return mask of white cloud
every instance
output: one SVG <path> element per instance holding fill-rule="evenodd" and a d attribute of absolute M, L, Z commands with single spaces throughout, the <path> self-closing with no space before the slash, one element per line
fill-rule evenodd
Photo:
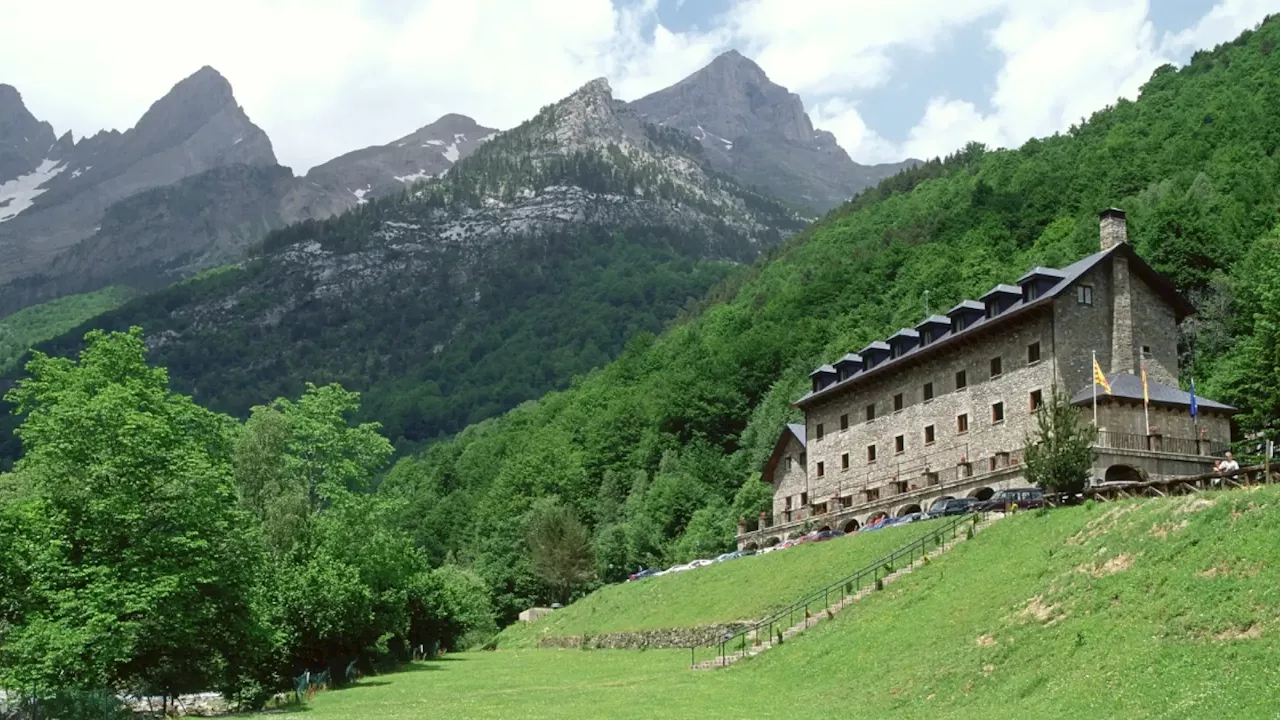
<path fill-rule="evenodd" d="M 791 0 L 744 0 L 711 23 L 710 31 L 676 33 L 656 22 L 657 0 L 225 0 L 218 2 L 44 0 L 40 2 L 4 2 L 5 43 L 0 43 L 0 79 L 18 87 L 35 115 L 82 136 L 103 128 L 125 129 L 177 81 L 208 63 L 226 75 L 250 117 L 267 131 L 282 162 L 298 171 L 354 148 L 388 142 L 448 112 L 463 112 L 490 126 L 510 128 L 593 77 L 608 76 L 618 96 L 628 100 L 671 84 L 731 46 L 756 59 L 774 80 L 809 99 L 815 125 L 831 130 L 857 161 L 872 162 L 947 154 L 971 138 L 998 146 L 1016 146 L 1030 137 L 1060 131 L 1121 96 L 1133 97 L 1155 67 L 1194 48 L 1221 43 L 1280 7 L 1280 0 L 1222 0 L 1192 28 L 1157 38 L 1146 0 L 820 0 Z M 987 41 L 1004 58 L 987 104 L 939 93 L 901 143 L 892 143 L 866 125 L 855 100 L 859 92 L 895 81 L 894 53 L 906 49 L 929 53 L 962 28 L 986 17 L 998 20 Z"/>
<path fill-rule="evenodd" d="M 849 155 L 865 165 L 884 162 L 895 162 L 902 159 L 900 148 L 885 139 L 865 124 L 855 105 L 840 97 L 835 97 L 814 105 L 808 110 L 814 126 L 832 132 Z"/>
<path fill-rule="evenodd" d="M 352 0 L 228 0 L 202 3 L 165 0 L 124 0 L 108 3 L 69 0 L 22 3 L 5 1 L 5 42 L 0 44 L 0 77 L 19 88 L 33 114 L 79 136 L 105 128 L 125 129 L 178 81 L 207 63 L 226 75 L 250 118 L 267 131 L 282 162 L 299 171 L 354 148 L 391 141 L 448 112 L 462 112 L 489 126 L 510 127 L 594 77 L 609 75 L 617 92 L 637 95 L 671 83 L 710 60 L 728 39 L 724 34 L 680 35 L 658 26 L 647 39 L 642 32 L 655 13 L 652 1 L 618 10 L 607 0 L 424 0 L 389 10 L 377 3 Z"/>

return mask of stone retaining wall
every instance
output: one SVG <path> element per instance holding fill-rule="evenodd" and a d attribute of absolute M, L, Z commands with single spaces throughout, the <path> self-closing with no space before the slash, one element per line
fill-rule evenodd
<path fill-rule="evenodd" d="M 537 645 L 541 648 L 579 648 L 592 649 L 668 649 L 706 646 L 716 642 L 728 633 L 736 632 L 750 626 L 750 621 L 679 628 L 669 628 L 641 631 L 604 633 L 597 635 L 575 636 L 544 636 Z"/>

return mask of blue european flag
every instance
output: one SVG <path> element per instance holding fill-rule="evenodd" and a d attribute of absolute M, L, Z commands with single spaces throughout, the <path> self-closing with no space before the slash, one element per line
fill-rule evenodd
<path fill-rule="evenodd" d="M 1198 410 L 1195 390 L 1194 379 L 1192 379 L 1190 385 L 1190 402 L 1189 406 L 1190 414 L 1194 419 L 1197 416 Z"/>

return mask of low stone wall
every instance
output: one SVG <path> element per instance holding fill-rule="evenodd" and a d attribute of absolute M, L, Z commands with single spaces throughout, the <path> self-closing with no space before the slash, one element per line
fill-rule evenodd
<path fill-rule="evenodd" d="M 667 628 L 643 631 L 604 633 L 596 635 L 576 636 L 548 636 L 541 639 L 538 646 L 542 648 L 629 649 L 670 649 L 706 646 L 718 641 L 727 634 L 749 627 L 753 623 L 739 622 L 680 628 Z"/>

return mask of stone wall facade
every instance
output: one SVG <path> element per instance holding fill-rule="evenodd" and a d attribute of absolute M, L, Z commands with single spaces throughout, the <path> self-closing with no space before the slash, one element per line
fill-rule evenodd
<path fill-rule="evenodd" d="M 810 501 L 819 504 L 840 497 L 844 506 L 894 494 L 894 483 L 911 484 L 926 473 L 969 464 L 963 471 L 978 474 L 989 470 L 994 456 L 1018 449 L 1035 423 L 1030 394 L 1037 390 L 1045 402 L 1051 395 L 1056 378 L 1053 361 L 1051 313 L 1036 312 L 936 354 L 809 409 L 806 413 Z M 1029 347 L 1038 343 L 1039 360 L 1029 361 Z M 875 419 L 866 421 L 866 406 L 875 404 Z M 999 358 L 1000 372 L 992 377 L 992 359 Z M 957 373 L 964 371 L 965 386 L 957 389 Z M 925 399 L 925 383 L 932 383 L 932 399 Z M 902 395 L 902 409 L 894 410 L 896 395 Z M 841 416 L 849 416 L 848 428 L 841 430 Z M 993 412 L 998 403 L 1002 412 L 998 421 Z M 868 446 L 877 448 L 871 461 Z M 925 433 L 932 426 L 932 442 Z"/>
<path fill-rule="evenodd" d="M 806 449 L 790 431 L 785 431 L 787 439 L 783 457 L 776 463 L 771 480 L 774 489 L 773 496 L 773 518 L 782 518 L 799 512 L 804 505 L 802 497 L 807 500 L 810 491 L 806 469 Z"/>
<path fill-rule="evenodd" d="M 640 631 L 604 633 L 596 635 L 572 636 L 546 636 L 539 641 L 539 648 L 582 649 L 686 649 L 692 647 L 704 647 L 720 641 L 725 636 L 749 627 L 754 623 L 748 622 L 705 625 L 681 628 L 668 628 Z"/>

